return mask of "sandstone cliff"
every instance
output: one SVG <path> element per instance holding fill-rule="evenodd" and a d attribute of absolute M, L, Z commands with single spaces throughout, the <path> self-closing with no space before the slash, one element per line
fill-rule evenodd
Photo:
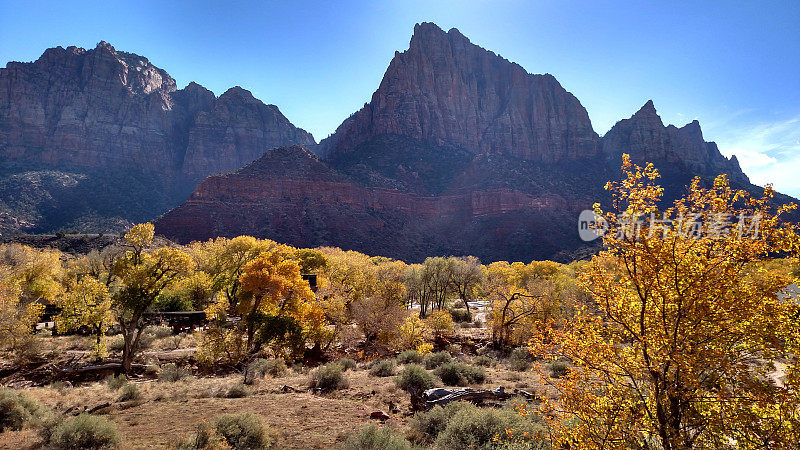
<path fill-rule="evenodd" d="M 407 51 L 396 53 L 371 101 L 339 127 L 334 135 L 322 142 L 319 151 L 324 156 L 334 156 L 351 151 L 372 137 L 388 134 L 397 134 L 432 143 L 457 145 L 474 153 L 496 152 L 534 161 L 553 162 L 568 158 L 591 157 L 597 152 L 598 137 L 592 128 L 586 111 L 577 99 L 563 88 L 552 75 L 529 75 L 522 67 L 473 44 L 456 29 L 445 32 L 431 22 L 415 25 L 414 33 Z"/>
<path fill-rule="evenodd" d="M 12 184 L 19 192 L 31 192 L 32 199 L 26 208 L 15 207 L 17 199 L 0 197 L 0 232 L 17 228 L 44 231 L 66 226 L 83 228 L 82 220 L 73 213 L 108 216 L 110 205 L 119 204 L 122 216 L 114 216 L 122 222 L 149 219 L 178 204 L 200 179 L 211 174 L 235 169 L 255 159 L 272 147 L 294 144 L 315 145 L 314 137 L 290 123 L 274 105 L 266 105 L 238 86 L 218 97 L 195 82 L 178 91 L 175 80 L 144 57 L 116 50 L 108 43 L 102 42 L 90 50 L 74 47 L 49 49 L 33 63 L 10 62 L 0 72 L 0 184 Z M 45 172 L 56 170 L 76 182 L 70 184 L 50 183 L 47 190 L 26 183 L 33 179 L 52 178 Z M 125 193 L 145 196 L 141 208 Z M 105 193 L 121 191 L 118 198 L 93 199 Z M 4 229 L 2 223 L 12 224 Z"/>

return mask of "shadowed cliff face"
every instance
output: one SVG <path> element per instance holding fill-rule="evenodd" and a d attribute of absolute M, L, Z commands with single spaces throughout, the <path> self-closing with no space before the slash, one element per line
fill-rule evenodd
<path fill-rule="evenodd" d="M 303 147 L 275 148 L 241 170 L 204 179 L 186 203 L 164 215 L 156 224 L 158 232 L 182 242 L 248 233 L 300 246 L 331 245 L 414 261 L 433 255 L 474 255 L 486 260 L 568 259 L 585 245 L 577 236 L 578 212 L 608 199 L 604 182 L 618 178 L 622 152 L 630 153 L 636 163 L 655 162 L 663 173 L 667 200 L 678 196 L 694 174 L 709 178 L 726 171 L 740 186 L 751 186 L 735 161 L 724 158 L 713 143 L 706 143 L 696 121 L 681 128 L 663 125 L 651 101 L 629 119 L 621 121 L 601 139 L 594 133 L 584 107 L 550 75 L 531 75 L 517 65 L 472 44 L 455 29 L 445 32 L 432 24 L 416 25 L 408 51 L 396 54 L 371 101 L 346 121 L 314 150 L 320 157 Z"/>
<path fill-rule="evenodd" d="M 52 221 L 46 217 L 65 216 L 76 206 L 67 199 L 81 196 L 81 206 L 100 216 L 106 215 L 99 202 L 94 204 L 84 187 L 91 180 L 93 188 L 107 186 L 114 192 L 117 177 L 108 176 L 112 172 L 129 172 L 139 178 L 128 182 L 149 185 L 141 191 L 150 196 L 150 206 L 136 213 L 119 217 L 122 221 L 153 217 L 182 201 L 198 180 L 211 174 L 235 169 L 254 160 L 269 148 L 291 144 L 316 145 L 310 134 L 293 126 L 274 105 L 265 105 L 241 87 L 232 88 L 218 98 L 210 91 L 193 82 L 179 91 L 173 78 L 141 56 L 116 50 L 108 43 L 102 42 L 90 50 L 74 47 L 48 49 L 37 61 L 30 63 L 10 62 L 0 73 L 0 182 L 17 183 L 22 190 L 38 188 L 24 184 L 24 180 L 37 178 L 32 172 L 47 170 L 83 174 L 73 186 L 40 194 L 58 199 L 64 214 L 48 215 L 39 210 L 31 214 L 21 214 L 19 208 L 8 206 L 13 199 L 0 199 L 0 222 L 28 224 L 20 229 L 47 230 L 65 226 L 71 222 Z M 108 200 L 124 205 L 133 199 L 121 197 Z"/>

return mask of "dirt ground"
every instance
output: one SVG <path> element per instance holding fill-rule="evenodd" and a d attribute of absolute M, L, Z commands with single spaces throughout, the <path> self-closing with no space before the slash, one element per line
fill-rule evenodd
<path fill-rule="evenodd" d="M 272 448 L 291 449 L 311 449 L 334 448 L 346 438 L 347 434 L 377 420 L 369 419 L 372 412 L 383 411 L 391 416 L 384 424 L 405 433 L 410 413 L 409 395 L 396 387 L 392 377 L 381 378 L 369 375 L 364 363 L 345 373 L 350 387 L 327 394 L 314 394 L 307 391 L 309 376 L 305 368 L 301 373 L 290 369 L 286 376 L 272 378 L 268 376 L 252 387 L 252 394 L 244 398 L 218 398 L 231 385 L 242 382 L 242 375 L 231 375 L 224 377 L 191 377 L 177 382 L 135 381 L 141 394 L 140 400 L 118 403 L 119 392 L 111 389 L 101 381 L 73 387 L 55 386 L 25 388 L 24 393 L 57 411 L 89 409 L 107 403 L 112 404 L 97 411 L 116 423 L 123 435 L 124 449 L 169 448 L 180 438 L 188 436 L 199 421 L 212 421 L 221 414 L 251 411 L 261 416 L 277 443 Z M 537 374 L 533 372 L 514 372 L 499 364 L 487 370 L 488 380 L 482 385 L 473 387 L 490 388 L 503 386 L 507 389 L 519 388 L 545 394 Z M 38 448 L 39 437 L 31 430 L 0 433 L 0 448 L 20 450 Z M 303 392 L 285 392 L 284 386 L 289 386 Z M 390 402 L 396 406 L 398 412 L 390 413 Z M 468 362 L 473 358 L 463 355 L 458 358 Z"/>

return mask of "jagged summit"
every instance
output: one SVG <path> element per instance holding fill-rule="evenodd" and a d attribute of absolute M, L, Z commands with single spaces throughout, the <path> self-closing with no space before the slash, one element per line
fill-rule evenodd
<path fill-rule="evenodd" d="M 548 162 L 595 155 L 597 151 L 598 135 L 593 131 L 586 109 L 550 75 L 531 75 L 522 68 L 472 43 L 454 28 L 446 33 L 433 23 L 417 24 L 408 49 L 395 54 L 378 88 L 367 105 L 344 122 L 333 135 L 321 143 L 320 152 L 325 157 L 344 154 L 382 135 L 402 135 L 421 142 L 458 147 L 473 153 L 502 153 L 528 160 Z"/>
<path fill-rule="evenodd" d="M 732 180 L 742 183 L 750 182 L 739 166 L 737 159 L 724 157 L 714 142 L 705 142 L 699 122 L 695 120 L 679 128 L 672 124 L 664 126 L 662 119 L 658 114 L 652 100 L 648 100 L 639 110 L 628 119 L 619 120 L 602 138 L 603 153 L 609 157 L 616 158 L 623 153 L 628 153 L 634 161 L 639 163 L 650 162 L 663 166 L 665 170 L 684 171 L 695 175 L 714 176 L 726 172 Z"/>

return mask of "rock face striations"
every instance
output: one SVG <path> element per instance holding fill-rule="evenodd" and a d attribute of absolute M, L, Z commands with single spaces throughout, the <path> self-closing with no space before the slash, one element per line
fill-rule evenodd
<path fill-rule="evenodd" d="M 564 89 L 552 75 L 529 75 L 522 67 L 473 44 L 456 29 L 445 32 L 432 23 L 423 23 L 415 26 L 409 49 L 395 55 L 371 101 L 342 124 L 333 136 L 321 143 L 320 151 L 323 156 L 335 156 L 352 151 L 370 138 L 388 134 L 403 135 L 417 140 L 455 145 L 473 153 L 500 153 L 531 161 L 548 162 L 595 156 L 599 138 L 592 128 L 587 112 L 576 98 Z"/>
<path fill-rule="evenodd" d="M 622 152 L 630 153 L 636 162 L 654 161 L 665 173 L 665 189 L 676 196 L 693 175 L 711 177 L 724 172 L 743 186 L 749 185 L 736 160 L 723 158 L 715 144 L 705 142 L 696 121 L 682 128 L 664 126 L 650 101 L 630 119 L 622 120 L 601 139 L 592 129 L 587 113 L 578 100 L 549 75 L 530 75 L 523 68 L 475 45 L 454 29 L 446 32 L 427 22 L 416 26 L 408 51 L 396 54 L 371 100 L 314 149 L 296 146 L 275 149 L 237 172 L 212 176 L 201 182 L 187 202 L 158 219 L 156 231 L 183 242 L 219 236 L 250 234 L 302 246 L 331 245 L 415 261 L 437 254 L 475 255 L 485 260 L 569 259 L 583 244 L 576 234 L 577 212 L 607 198 L 602 187 L 608 179 L 617 179 Z"/>
<path fill-rule="evenodd" d="M 136 203 L 124 197 L 99 199 L 96 190 L 131 190 L 119 186 L 121 177 L 132 184 L 133 194 L 145 195 L 143 208 L 130 208 L 132 214 L 116 217 L 122 221 L 152 218 L 180 201 L 197 181 L 210 174 L 236 169 L 258 157 L 269 148 L 291 144 L 316 145 L 310 134 L 293 126 L 274 105 L 265 105 L 242 88 L 232 88 L 218 98 L 210 91 L 193 82 L 179 91 L 173 78 L 141 56 L 116 50 L 108 43 L 102 42 L 90 50 L 74 47 L 48 49 L 37 61 L 30 63 L 10 62 L 0 73 L 0 185 L 32 194 L 29 212 L 10 206 L 16 199 L 0 198 L 0 225 L 15 221 L 29 225 L 21 227 L 41 231 L 62 227 L 84 227 L 81 216 L 106 216 L 114 203 Z M 43 170 L 72 174 L 72 184 L 56 183 L 45 192 L 34 192 L 42 185 L 32 185 L 28 180 L 43 176 L 51 180 L 52 176 Z M 135 185 L 152 184 L 136 192 Z M 80 204 L 70 203 L 78 198 Z"/>

